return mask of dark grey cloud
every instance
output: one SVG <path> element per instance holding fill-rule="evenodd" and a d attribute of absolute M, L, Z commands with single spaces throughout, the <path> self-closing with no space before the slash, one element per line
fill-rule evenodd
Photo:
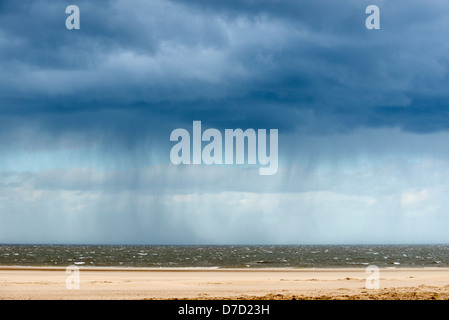
<path fill-rule="evenodd" d="M 185 125 L 196 119 L 207 120 L 213 127 L 275 127 L 287 131 L 297 130 L 304 133 L 346 131 L 361 127 L 400 127 L 408 131 L 423 132 L 447 130 L 449 123 L 446 113 L 448 76 L 447 39 L 444 32 L 449 24 L 447 3 L 436 0 L 424 3 L 419 1 L 377 2 L 381 9 L 381 30 L 367 31 L 364 26 L 366 1 L 227 1 L 223 2 L 199 1 L 77 1 L 81 11 L 81 31 L 65 30 L 65 8 L 69 1 L 3 1 L 0 10 L 0 98 L 0 113 L 5 120 L 2 135 L 6 137 L 17 128 L 34 126 L 52 136 L 73 132 L 88 135 L 90 140 L 111 134 L 124 143 L 161 132 L 150 128 L 172 128 L 180 123 Z M 116 110 L 126 110 L 126 116 Z M 144 118 L 147 126 L 140 123 Z"/>

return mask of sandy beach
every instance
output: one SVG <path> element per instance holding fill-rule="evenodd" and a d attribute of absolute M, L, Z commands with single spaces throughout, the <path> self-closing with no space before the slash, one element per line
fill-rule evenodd
<path fill-rule="evenodd" d="M 247 300 L 260 299 L 270 300 L 279 299 L 411 299 L 449 299 L 449 268 L 390 268 L 380 269 L 379 280 L 379 289 L 370 289 L 366 287 L 366 280 L 369 275 L 365 273 L 365 269 L 204 269 L 154 269 L 80 268 L 79 277 L 79 289 L 66 289 L 66 279 L 72 275 L 67 274 L 65 268 L 31 267 L 0 267 L 0 299 L 62 299 L 67 300 L 104 299 L 108 300 L 117 299 L 239 299 Z"/>

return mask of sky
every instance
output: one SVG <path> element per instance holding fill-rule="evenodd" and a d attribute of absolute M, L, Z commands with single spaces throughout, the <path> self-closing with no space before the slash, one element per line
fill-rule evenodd
<path fill-rule="evenodd" d="M 449 3 L 444 0 L 369 0 L 260 0 L 220 1 L 198 0 L 107 0 L 103 1 L 1 0 L 0 5 L 0 243 L 155 244 L 348 244 L 449 243 L 449 72 Z M 170 132 L 180 127 L 192 132 L 192 121 L 201 121 L 204 129 L 278 129 L 279 167 L 276 175 L 262 176 L 255 165 L 174 165 L 170 160 Z M 67 30 L 65 7 L 74 4 L 80 8 L 80 29 Z M 368 30 L 365 25 L 369 4 L 380 8 L 380 29 Z"/>

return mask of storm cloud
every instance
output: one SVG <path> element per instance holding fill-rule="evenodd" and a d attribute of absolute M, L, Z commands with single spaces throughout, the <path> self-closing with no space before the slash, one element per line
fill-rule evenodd
<path fill-rule="evenodd" d="M 447 242 L 449 238 L 442 227 L 449 219 L 445 212 L 449 165 L 448 161 L 449 97 L 448 56 L 449 5 L 444 1 L 271 1 L 169 1 L 119 0 L 97 1 L 3 0 L 0 9 L 0 242 L 92 243 L 316 243 Z M 206 128 L 279 129 L 279 170 L 275 176 L 259 177 L 254 166 L 175 166 L 170 163 L 170 132 L 177 128 L 191 129 L 193 120 L 200 120 Z M 81 30 L 65 29 L 66 6 L 76 4 L 81 12 Z M 375 3 L 381 10 L 381 30 L 367 30 L 365 8 Z"/>

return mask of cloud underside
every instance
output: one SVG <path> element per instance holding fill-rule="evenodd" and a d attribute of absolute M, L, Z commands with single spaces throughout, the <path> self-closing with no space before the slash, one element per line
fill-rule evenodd
<path fill-rule="evenodd" d="M 311 1 L 274 3 L 268 0 L 258 4 L 236 1 L 233 5 L 161 1 L 105 1 L 101 5 L 83 1 L 79 2 L 82 24 L 81 30 L 66 30 L 65 23 L 65 2 L 34 1 L 26 5 L 6 0 L 0 9 L 0 80 L 2 101 L 0 112 L 8 121 L 2 132 L 4 136 L 14 128 L 34 124 L 39 130 L 62 133 L 72 129 L 82 135 L 91 125 L 101 132 L 109 132 L 114 125 L 125 126 L 119 110 L 126 110 L 128 122 L 140 124 L 141 119 L 166 126 L 190 122 L 196 118 L 209 121 L 212 127 L 243 126 L 268 126 L 291 131 L 333 133 L 363 127 L 397 127 L 414 132 L 433 132 L 447 129 L 448 74 L 447 40 L 441 33 L 449 26 L 447 3 L 432 0 L 432 5 L 416 1 L 381 5 L 381 30 L 369 31 L 363 26 L 366 15 L 363 1 L 347 1 L 343 4 Z M 133 136 L 155 134 L 139 125 Z M 62 119 L 68 119 L 67 129 L 59 124 Z"/>

